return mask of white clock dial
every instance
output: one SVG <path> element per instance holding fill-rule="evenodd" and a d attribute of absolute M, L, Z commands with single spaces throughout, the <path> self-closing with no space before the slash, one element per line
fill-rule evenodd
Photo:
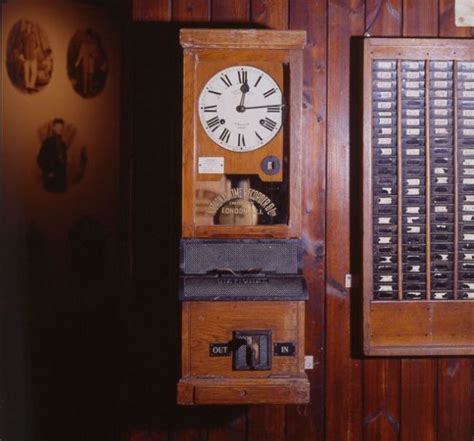
<path fill-rule="evenodd" d="M 204 87 L 199 97 L 198 106 L 200 121 L 205 131 L 213 141 L 225 149 L 236 152 L 246 152 L 255 150 L 265 145 L 272 140 L 281 128 L 283 107 L 282 93 L 278 85 L 272 77 L 260 69 L 250 66 L 232 66 L 219 72 L 210 79 Z"/>

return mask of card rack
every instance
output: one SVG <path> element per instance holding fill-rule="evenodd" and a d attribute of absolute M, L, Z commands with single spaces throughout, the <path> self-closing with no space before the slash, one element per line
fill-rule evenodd
<path fill-rule="evenodd" d="M 364 347 L 368 355 L 439 354 L 473 354 L 474 347 L 474 44 L 468 40 L 388 39 L 366 39 L 364 49 Z"/>

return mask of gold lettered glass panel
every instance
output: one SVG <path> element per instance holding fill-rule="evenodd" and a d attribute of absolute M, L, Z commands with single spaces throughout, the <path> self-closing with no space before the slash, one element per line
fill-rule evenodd
<path fill-rule="evenodd" d="M 196 182 L 195 215 L 195 224 L 199 226 L 224 225 L 246 226 L 265 225 L 281 225 L 288 224 L 288 182 L 264 182 L 256 175 L 225 175 L 219 180 L 212 180 L 206 181 L 200 180 Z"/>

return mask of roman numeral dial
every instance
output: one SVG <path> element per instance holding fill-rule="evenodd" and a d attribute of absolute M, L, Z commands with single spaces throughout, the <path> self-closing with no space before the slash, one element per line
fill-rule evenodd
<path fill-rule="evenodd" d="M 259 149 L 269 143 L 276 135 L 282 127 L 283 110 L 285 106 L 281 89 L 279 85 L 271 75 L 261 69 L 247 65 L 240 65 L 229 67 L 215 73 L 207 82 L 202 89 L 198 101 L 198 111 L 202 127 L 208 136 L 221 147 L 231 151 L 242 153 Z"/>

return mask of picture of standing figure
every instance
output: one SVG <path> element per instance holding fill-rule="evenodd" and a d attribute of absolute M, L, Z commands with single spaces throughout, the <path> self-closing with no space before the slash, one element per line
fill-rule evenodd
<path fill-rule="evenodd" d="M 70 43 L 68 53 L 68 74 L 75 90 L 84 98 L 96 97 L 103 89 L 105 85 L 107 74 L 107 62 L 105 52 L 103 49 L 99 35 L 90 28 L 76 32 Z"/>
<path fill-rule="evenodd" d="M 6 63 L 10 80 L 15 87 L 25 93 L 34 93 L 39 91 L 50 82 L 53 69 L 53 62 L 52 53 L 47 36 L 43 30 L 37 24 L 30 20 L 22 19 L 17 22 L 12 28 L 8 36 Z"/>
<path fill-rule="evenodd" d="M 87 151 L 85 146 L 82 147 L 77 158 L 73 155 L 72 148 L 77 131 L 72 125 L 68 124 L 61 118 L 55 118 L 52 122 L 48 124 L 40 130 L 40 136 L 42 143 L 37 158 L 37 164 L 41 171 L 43 186 L 46 191 L 54 193 L 63 193 L 67 191 L 71 184 L 80 182 L 84 176 L 87 164 Z"/>

